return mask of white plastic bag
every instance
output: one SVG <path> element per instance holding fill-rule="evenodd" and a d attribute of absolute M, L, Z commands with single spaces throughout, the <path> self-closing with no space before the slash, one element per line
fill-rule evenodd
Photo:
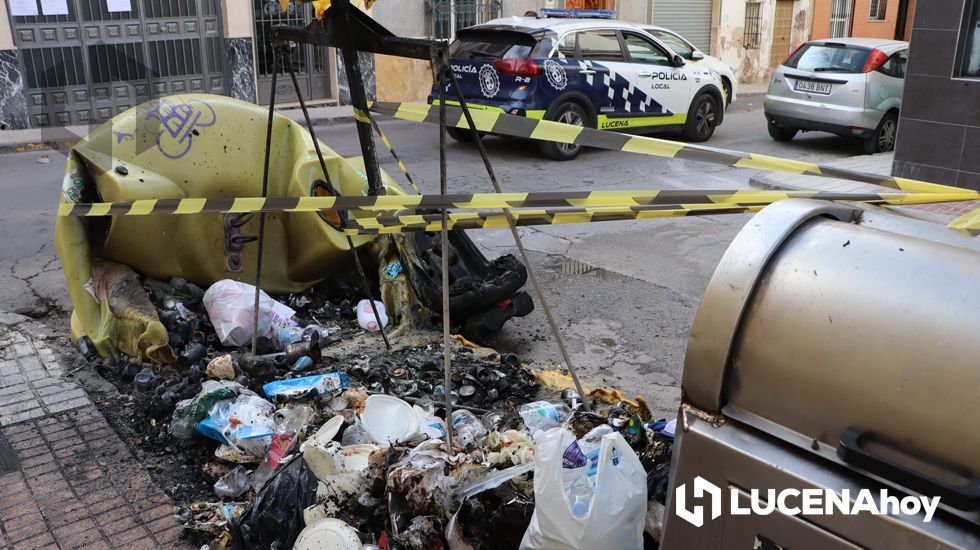
<path fill-rule="evenodd" d="M 608 434 L 602 438 L 594 495 L 588 514 L 581 518 L 573 517 L 562 484 L 562 457 L 566 448 L 575 441 L 574 435 L 565 428 L 553 428 L 539 435 L 535 460 L 536 464 L 534 480 L 535 507 L 530 524 L 519 547 L 523 550 L 565 549 L 601 549 L 605 550 L 638 549 L 644 547 L 642 538 L 647 508 L 646 474 L 637 456 L 618 432 Z M 618 455 L 618 464 L 613 464 L 613 449 Z"/>
<path fill-rule="evenodd" d="M 221 343 L 226 346 L 242 346 L 251 341 L 255 325 L 253 317 L 255 286 L 246 283 L 225 279 L 216 282 L 208 288 L 203 297 L 203 302 Z M 295 311 L 271 298 L 263 291 L 260 296 L 258 335 L 272 338 L 279 328 L 295 324 L 291 319 Z"/>

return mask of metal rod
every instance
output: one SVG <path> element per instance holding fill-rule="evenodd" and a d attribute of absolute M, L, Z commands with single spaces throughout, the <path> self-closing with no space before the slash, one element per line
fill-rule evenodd
<path fill-rule="evenodd" d="M 363 76 L 360 69 L 358 53 L 354 46 L 354 38 L 351 32 L 353 25 L 351 17 L 351 10 L 356 9 L 351 6 L 349 0 L 334 0 L 329 10 L 339 10 L 343 24 L 341 28 L 343 45 L 341 48 L 352 106 L 362 111 L 368 111 L 367 100 L 364 87 Z M 372 129 L 370 124 L 354 119 L 362 152 L 366 175 L 368 180 L 369 194 L 373 196 L 381 194 L 382 186 L 382 181 Z"/>
<path fill-rule="evenodd" d="M 441 249 L 442 310 L 444 356 L 444 384 L 447 425 L 446 436 L 447 452 L 452 455 L 452 428 L 453 422 L 452 397 L 451 359 L 449 288 L 449 257 L 448 222 L 448 209 L 442 208 Z M 446 66 L 436 67 L 438 74 L 440 107 L 439 112 L 439 151 L 440 191 L 443 195 L 447 194 L 446 118 L 445 101 L 445 78 Z"/>
<path fill-rule="evenodd" d="M 257 343 L 259 328 L 260 296 L 261 292 L 261 277 L 264 246 L 265 213 L 260 211 L 259 220 L 259 230 L 257 246 L 257 257 L 255 281 L 255 289 L 253 313 L 253 332 L 251 346 L 251 352 L 254 357 L 257 353 Z M 277 45 L 273 44 L 273 71 L 268 116 L 264 163 L 262 190 L 262 198 L 267 197 L 268 189 L 269 171 L 276 91 L 276 84 L 278 71 L 279 51 Z"/>
<path fill-rule="evenodd" d="M 321 167 L 326 184 L 329 191 L 333 196 L 339 196 L 337 190 L 333 187 L 318 140 L 315 133 L 314 127 L 309 115 L 308 110 L 302 95 L 292 63 L 287 63 L 287 65 L 297 98 L 302 112 Z M 347 213 L 341 211 L 341 221 L 345 221 L 347 217 Z"/>
<path fill-rule="evenodd" d="M 289 64 L 289 71 L 299 103 L 305 119 L 329 192 L 334 196 L 339 196 L 337 190 L 333 187 L 312 122 L 309 116 L 308 111 L 301 93 L 293 67 Z M 370 303 L 373 313 L 378 324 L 379 330 L 387 350 L 392 348 L 388 339 L 370 288 L 370 284 L 367 278 L 351 236 L 347 236 L 348 244 L 356 267 L 362 282 L 362 288 Z M 342 228 L 346 226 L 348 213 L 340 211 Z"/>
<path fill-rule="evenodd" d="M 583 399 L 583 406 L 587 412 L 591 410 L 588 400 L 578 377 L 555 320 L 550 307 L 541 288 L 536 274 L 518 231 L 516 222 L 509 207 L 502 209 L 506 218 L 511 232 L 527 270 L 530 283 L 541 305 L 546 318 L 558 345 L 561 356 L 567 367 L 578 392 Z M 493 187 L 496 193 L 503 193 L 497 179 L 480 134 L 477 130 L 466 102 L 453 71 L 447 71 L 462 111 L 472 133 Z M 444 95 L 440 90 L 440 109 L 441 123 L 444 123 L 444 116 L 445 106 Z M 447 223 L 445 210 L 443 210 L 443 231 L 445 234 Z M 443 188 L 442 193 L 447 193 Z"/>

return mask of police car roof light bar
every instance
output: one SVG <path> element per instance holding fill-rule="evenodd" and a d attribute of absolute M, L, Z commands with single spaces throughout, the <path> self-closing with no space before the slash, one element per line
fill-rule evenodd
<path fill-rule="evenodd" d="M 540 11 L 541 15 L 548 18 L 568 18 L 591 19 L 613 19 L 617 13 L 613 10 L 599 9 L 570 9 L 542 8 Z"/>

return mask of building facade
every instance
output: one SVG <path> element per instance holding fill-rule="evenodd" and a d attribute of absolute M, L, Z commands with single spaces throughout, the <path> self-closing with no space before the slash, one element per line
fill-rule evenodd
<path fill-rule="evenodd" d="M 814 15 L 811 39 L 850 37 L 860 37 L 909 40 L 913 15 L 915 10 L 916 0 L 814 0 Z"/>
<path fill-rule="evenodd" d="M 916 12 L 912 27 L 910 53 L 893 167 L 894 175 L 980 190 L 980 105 L 980 0 L 930 0 L 928 10 L 923 7 Z"/>
<path fill-rule="evenodd" d="M 313 19 L 313 8 L 309 3 L 291 4 L 284 14 L 277 0 L 0 0 L 0 129 L 100 124 L 134 105 L 175 93 L 216 93 L 266 105 L 271 95 L 274 56 L 269 40 L 273 26 L 280 24 L 305 25 Z M 521 14 L 539 6 L 536 0 L 413 0 L 409 2 L 381 1 L 370 13 L 397 34 L 414 37 L 448 37 L 457 29 L 503 15 Z M 302 97 L 313 102 L 344 103 L 348 96 L 342 57 L 332 49 L 292 44 L 286 56 L 296 75 Z M 366 73 L 369 94 L 383 100 L 417 100 L 425 97 L 431 85 L 431 73 L 426 62 L 366 55 L 359 59 Z M 277 105 L 298 101 L 291 81 L 281 69 L 277 87 Z"/>
<path fill-rule="evenodd" d="M 277 0 L 0 0 L 0 129 L 101 123 L 134 105 L 169 94 L 193 92 L 218 93 L 265 105 L 271 96 L 273 57 L 269 39 L 273 26 L 280 24 L 304 25 L 312 19 L 312 5 L 291 3 L 284 14 Z M 812 0 L 412 0 L 401 2 L 383 0 L 375 3 L 370 15 L 399 36 L 449 38 L 459 29 L 500 16 L 520 15 L 546 7 L 614 9 L 621 20 L 660 25 L 680 33 L 706 53 L 715 55 L 732 65 L 742 84 L 766 82 L 773 67 L 809 36 L 813 15 Z M 344 102 L 347 96 L 343 59 L 330 49 L 294 44 L 287 53 L 304 99 L 314 102 Z M 366 55 L 359 60 L 369 77 L 369 92 L 380 100 L 418 101 L 425 98 L 431 87 L 431 70 L 424 61 Z M 279 78 L 276 94 L 279 105 L 295 102 L 297 97 L 289 78 Z"/>

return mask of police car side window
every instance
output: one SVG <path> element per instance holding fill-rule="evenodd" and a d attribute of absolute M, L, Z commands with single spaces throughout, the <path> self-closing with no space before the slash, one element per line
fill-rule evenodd
<path fill-rule="evenodd" d="M 576 57 L 575 53 L 577 33 L 569 33 L 564 36 L 559 44 L 558 49 L 559 57 L 573 59 Z"/>
<path fill-rule="evenodd" d="M 581 59 L 597 61 L 626 61 L 620 44 L 618 36 L 615 30 L 594 30 L 592 31 L 583 31 L 578 33 L 578 49 Z"/>
<path fill-rule="evenodd" d="M 624 33 L 624 39 L 632 62 L 638 63 L 670 66 L 670 61 L 665 51 L 661 50 L 658 46 L 641 36 L 634 34 Z"/>

